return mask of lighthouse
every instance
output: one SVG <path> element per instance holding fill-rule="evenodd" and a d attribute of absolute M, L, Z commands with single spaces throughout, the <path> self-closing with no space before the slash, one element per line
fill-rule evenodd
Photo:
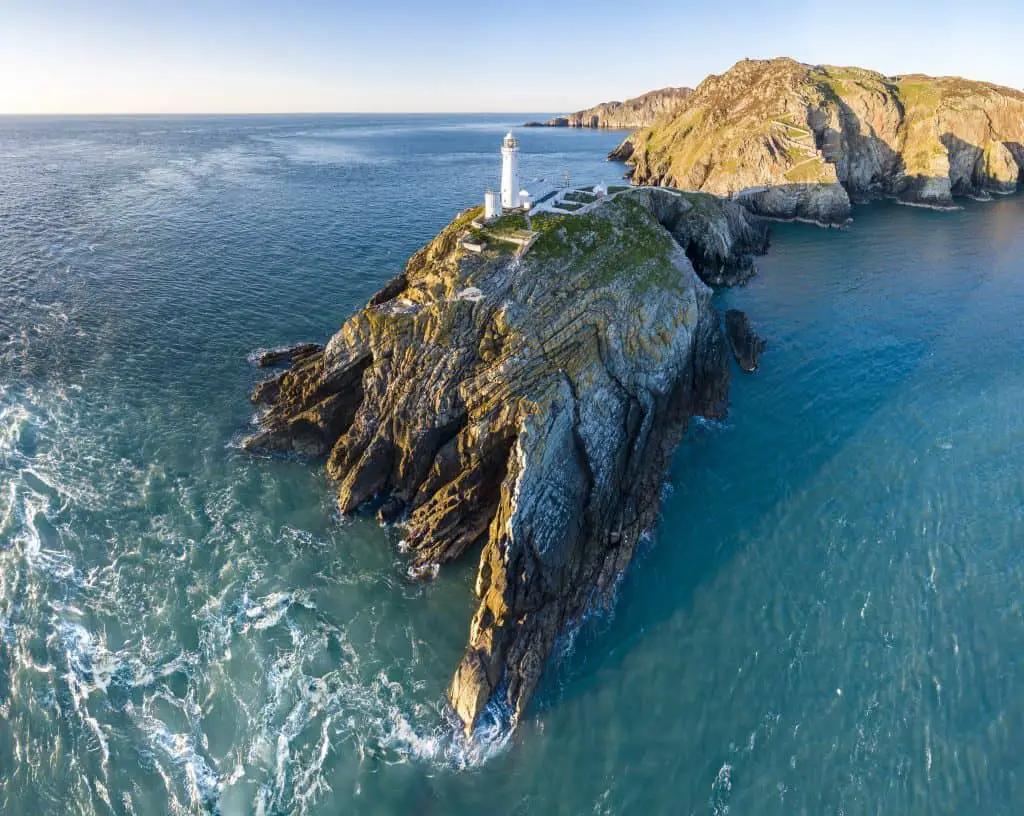
<path fill-rule="evenodd" d="M 518 161 L 519 142 L 510 131 L 505 137 L 502 144 L 501 204 L 503 208 L 514 209 L 520 207 L 520 195 Z"/>

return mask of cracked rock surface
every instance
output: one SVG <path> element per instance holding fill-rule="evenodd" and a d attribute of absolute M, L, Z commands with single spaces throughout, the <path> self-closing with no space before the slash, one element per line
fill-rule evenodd
<path fill-rule="evenodd" d="M 407 268 L 339 329 L 324 349 L 294 355 L 291 367 L 256 388 L 252 400 L 266 406 L 259 432 L 245 442 L 249 449 L 326 458 L 342 511 L 351 512 L 372 498 L 381 501 L 381 516 L 403 521 L 412 577 L 428 576 L 482 542 L 475 590 L 479 605 L 469 624 L 467 648 L 447 692 L 455 711 L 470 732 L 490 702 L 504 707 L 513 726 L 524 711 L 558 635 L 607 602 L 642 533 L 655 523 L 664 471 L 692 416 L 723 417 L 729 382 L 728 347 L 708 287 L 696 273 L 690 257 L 722 274 L 766 245 L 767 233 L 753 221 L 731 224 L 723 201 L 717 224 L 709 196 L 702 229 L 685 216 L 693 204 L 668 192 L 647 190 L 620 195 L 582 216 L 535 216 L 532 227 L 541 233 L 525 257 L 517 257 L 503 245 L 491 244 L 479 255 L 460 247 L 479 209 L 465 212 L 408 261 Z"/>

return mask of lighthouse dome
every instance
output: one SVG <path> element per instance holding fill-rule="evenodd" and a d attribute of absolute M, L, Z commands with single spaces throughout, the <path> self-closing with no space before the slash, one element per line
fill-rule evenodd
<path fill-rule="evenodd" d="M 517 139 L 513 135 L 511 132 L 508 132 L 503 141 L 503 146 L 509 148 L 518 148 L 519 144 Z"/>

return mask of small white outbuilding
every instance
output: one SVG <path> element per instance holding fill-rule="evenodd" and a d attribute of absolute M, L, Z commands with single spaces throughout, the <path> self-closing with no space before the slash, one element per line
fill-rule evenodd
<path fill-rule="evenodd" d="M 499 217 L 502 213 L 500 197 L 496 191 L 488 189 L 484 195 L 484 216 L 485 220 L 490 220 Z"/>

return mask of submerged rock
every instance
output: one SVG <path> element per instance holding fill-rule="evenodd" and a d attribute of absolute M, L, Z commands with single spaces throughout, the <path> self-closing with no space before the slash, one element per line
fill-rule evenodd
<path fill-rule="evenodd" d="M 751 327 L 747 315 L 741 311 L 733 309 L 727 311 L 725 316 L 726 334 L 735 358 L 740 367 L 747 372 L 753 372 L 758 368 L 760 355 L 766 348 L 767 344 Z"/>
<path fill-rule="evenodd" d="M 723 417 L 729 381 L 728 350 L 708 286 L 696 274 L 688 253 L 716 270 L 743 265 L 748 254 L 763 247 L 768 233 L 750 215 L 710 196 L 696 203 L 666 191 L 647 190 L 619 194 L 584 215 L 536 215 L 531 226 L 540 234 L 522 258 L 497 240 L 477 255 L 460 246 L 480 208 L 465 212 L 410 259 L 406 269 L 345 324 L 322 350 L 296 360 L 292 368 L 257 389 L 253 399 L 267 405 L 260 431 L 246 442 L 248 449 L 327 456 L 327 470 L 338 482 L 338 506 L 347 514 L 374 497 L 383 500 L 381 518 L 403 517 L 412 577 L 428 577 L 482 541 L 475 591 L 480 603 L 469 627 L 468 643 L 449 690 L 450 702 L 469 731 L 492 700 L 506 707 L 514 725 L 528 702 L 559 633 L 608 600 L 642 533 L 655 523 L 664 470 L 692 415 Z M 488 227 L 491 232 L 522 227 L 511 215 Z"/>
<path fill-rule="evenodd" d="M 809 65 L 784 58 L 769 60 L 742 60 L 723 74 L 706 78 L 674 113 L 633 134 L 608 157 L 631 164 L 634 183 L 670 185 L 736 197 L 757 214 L 781 218 L 807 220 L 827 225 L 841 225 L 850 218 L 851 201 L 889 195 L 904 203 L 941 208 L 953 208 L 955 196 L 981 196 L 1018 190 L 1024 162 L 1024 93 L 1015 89 L 953 77 L 889 76 L 859 68 Z"/>
<path fill-rule="evenodd" d="M 322 350 L 323 346 L 313 343 L 303 343 L 287 348 L 270 350 L 262 353 L 257 360 L 257 365 L 261 368 L 273 367 L 284 364 L 291 364 L 299 361 L 303 358 Z"/>

